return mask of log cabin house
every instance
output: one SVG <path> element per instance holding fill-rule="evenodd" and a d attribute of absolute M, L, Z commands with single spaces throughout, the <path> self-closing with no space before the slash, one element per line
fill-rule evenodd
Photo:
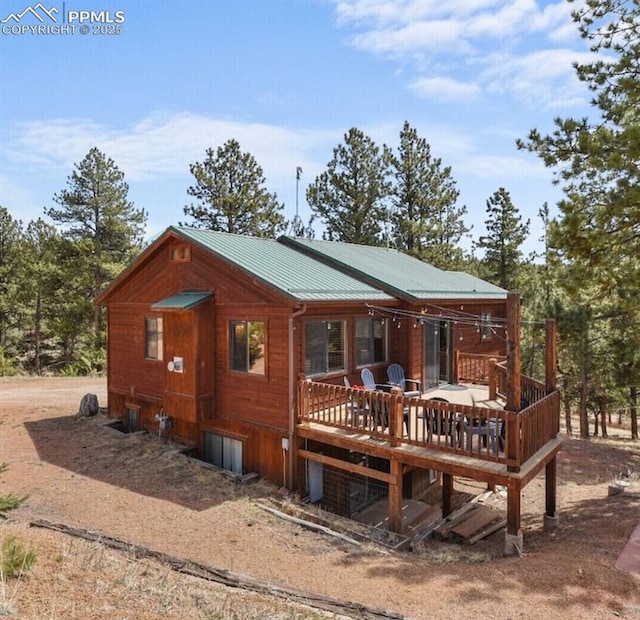
<path fill-rule="evenodd" d="M 389 530 L 402 531 L 402 498 L 418 498 L 436 481 L 442 484 L 443 514 L 450 512 L 454 476 L 466 476 L 508 489 L 508 539 L 520 547 L 520 490 L 545 466 L 547 475 L 547 525 L 555 525 L 555 456 L 559 448 L 559 404 L 553 375 L 555 346 L 553 326 L 548 327 L 548 373 L 546 385 L 519 375 L 519 296 L 461 272 L 446 272 L 391 249 L 295 238 L 265 239 L 172 226 L 159 236 L 95 301 L 108 309 L 108 410 L 130 432 L 146 429 L 189 444 L 202 459 L 239 475 L 252 472 L 309 497 L 348 517 L 380 498 L 388 498 Z M 482 385 L 493 408 L 433 398 L 433 389 Z M 407 399 L 401 390 L 388 387 L 386 370 L 391 362 L 401 364 L 407 376 L 420 378 L 421 394 Z M 361 369 L 371 368 L 378 383 L 387 385 L 387 391 L 363 392 L 359 387 Z"/>

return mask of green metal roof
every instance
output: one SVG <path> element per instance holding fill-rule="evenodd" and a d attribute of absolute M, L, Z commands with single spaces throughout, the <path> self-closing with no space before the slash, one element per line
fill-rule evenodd
<path fill-rule="evenodd" d="M 356 277 L 364 277 L 371 283 L 390 293 L 412 301 L 435 299 L 502 299 L 507 297 L 507 291 L 490 283 L 466 273 L 441 270 L 431 265 L 394 249 L 338 242 L 313 240 L 298 238 L 282 237 L 278 240 L 287 246 L 328 262 L 334 267 L 347 271 Z"/>
<path fill-rule="evenodd" d="M 170 230 L 186 238 L 248 273 L 265 284 L 299 301 L 386 301 L 394 298 L 380 289 L 365 283 L 315 259 L 274 240 L 191 228 L 171 227 Z"/>
<path fill-rule="evenodd" d="M 155 310 L 188 310 L 194 307 L 208 299 L 212 296 L 212 292 L 183 292 L 157 302 L 150 307 Z"/>

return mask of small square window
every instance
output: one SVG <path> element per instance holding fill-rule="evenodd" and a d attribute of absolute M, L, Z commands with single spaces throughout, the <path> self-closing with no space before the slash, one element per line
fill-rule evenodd
<path fill-rule="evenodd" d="M 186 262 L 190 261 L 191 257 L 191 250 L 190 246 L 186 245 L 180 245 L 171 247 L 170 252 L 170 258 L 172 262 Z"/>

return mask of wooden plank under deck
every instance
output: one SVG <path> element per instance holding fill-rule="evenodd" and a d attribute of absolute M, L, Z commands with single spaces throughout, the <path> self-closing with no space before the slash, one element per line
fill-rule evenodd
<path fill-rule="evenodd" d="M 468 478 L 494 485 L 499 485 L 519 490 L 531 481 L 555 456 L 561 448 L 563 440 L 560 436 L 549 441 L 532 457 L 525 462 L 518 472 L 509 471 L 506 465 L 463 455 L 402 443 L 396 447 L 392 447 L 388 441 L 372 437 L 368 434 L 348 431 L 311 422 L 298 424 L 296 431 L 299 438 L 308 439 L 386 459 L 390 461 L 394 460 L 402 464 L 423 469 L 430 469 L 446 474 Z"/>

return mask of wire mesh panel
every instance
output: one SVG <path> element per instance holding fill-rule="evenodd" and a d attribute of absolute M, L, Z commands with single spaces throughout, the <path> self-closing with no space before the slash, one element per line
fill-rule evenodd
<path fill-rule="evenodd" d="M 351 517 L 365 508 L 388 496 L 388 485 L 378 480 L 329 466 L 324 464 L 322 477 L 323 495 L 316 503 L 322 508 L 344 517 Z"/>

